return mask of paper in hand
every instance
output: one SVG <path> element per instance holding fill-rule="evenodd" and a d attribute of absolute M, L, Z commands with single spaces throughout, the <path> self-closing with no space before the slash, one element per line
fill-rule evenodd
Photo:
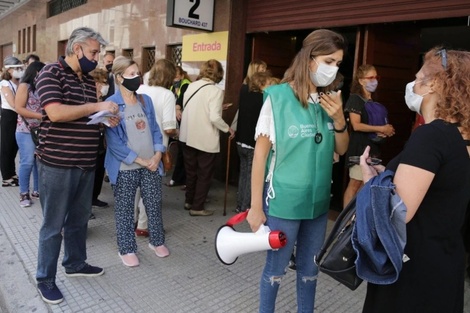
<path fill-rule="evenodd" d="M 117 114 L 113 114 L 107 110 L 102 110 L 104 111 L 100 111 L 94 114 L 89 116 L 90 120 L 87 124 L 95 124 L 102 123 L 109 127 L 110 126 L 108 118 L 111 117 L 116 117 L 120 116 L 122 118 L 124 113 L 120 112 Z"/>

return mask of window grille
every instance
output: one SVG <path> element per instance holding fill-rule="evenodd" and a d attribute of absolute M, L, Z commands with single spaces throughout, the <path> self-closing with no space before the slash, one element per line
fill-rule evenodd
<path fill-rule="evenodd" d="M 148 48 L 143 48 L 143 56 L 142 67 L 143 73 L 148 72 L 154 64 L 155 62 L 155 47 L 146 47 Z"/>
<path fill-rule="evenodd" d="M 133 49 L 123 49 L 122 51 L 122 55 L 131 59 L 133 59 L 133 53 L 134 55 Z"/>
<path fill-rule="evenodd" d="M 171 53 L 171 59 L 176 65 L 181 66 L 182 64 L 182 45 L 172 45 L 171 47 L 170 45 Z"/>
<path fill-rule="evenodd" d="M 52 17 L 82 5 L 87 3 L 87 0 L 53 0 L 48 2 L 48 17 Z"/>

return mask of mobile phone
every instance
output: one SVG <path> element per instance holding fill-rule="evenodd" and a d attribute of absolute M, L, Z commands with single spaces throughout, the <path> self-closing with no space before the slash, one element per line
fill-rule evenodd
<path fill-rule="evenodd" d="M 359 165 L 360 163 L 360 156 L 350 156 L 349 159 L 349 165 Z M 375 158 L 372 157 L 367 160 L 367 164 L 370 165 L 377 165 L 381 163 L 382 161 L 381 159 Z"/>

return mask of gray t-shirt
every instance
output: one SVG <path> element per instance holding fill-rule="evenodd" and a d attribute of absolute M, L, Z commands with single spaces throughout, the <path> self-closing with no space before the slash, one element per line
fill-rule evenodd
<path fill-rule="evenodd" d="M 126 105 L 124 111 L 126 128 L 128 139 L 127 146 L 132 150 L 140 157 L 146 159 L 151 158 L 154 154 L 152 134 L 149 125 L 147 117 L 139 104 L 135 105 Z M 136 162 L 129 165 L 121 162 L 120 170 L 132 170 L 142 168 Z"/>

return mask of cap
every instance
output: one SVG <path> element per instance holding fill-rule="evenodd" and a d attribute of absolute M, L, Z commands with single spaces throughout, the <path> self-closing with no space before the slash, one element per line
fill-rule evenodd
<path fill-rule="evenodd" d="M 3 62 L 5 68 L 6 68 L 23 67 L 23 63 L 17 58 L 13 56 L 9 56 L 5 58 Z"/>

